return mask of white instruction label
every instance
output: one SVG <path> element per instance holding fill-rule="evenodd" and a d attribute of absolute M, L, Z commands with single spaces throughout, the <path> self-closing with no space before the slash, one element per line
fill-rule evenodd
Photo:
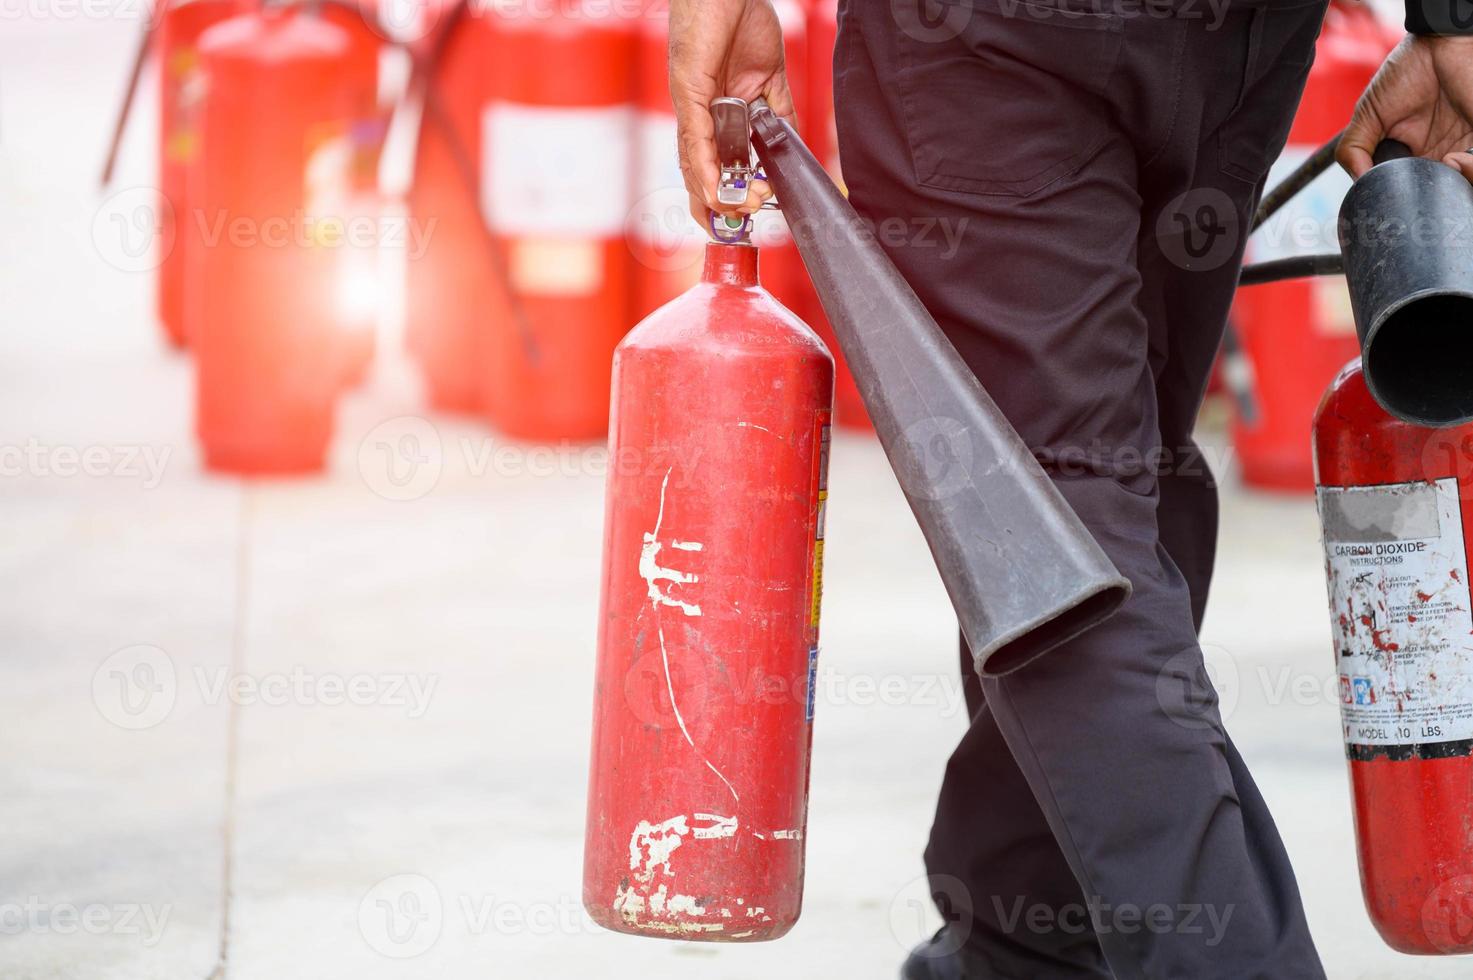
<path fill-rule="evenodd" d="M 1319 487 L 1318 502 L 1323 530 L 1344 733 L 1347 746 L 1423 746 L 1473 738 L 1473 623 L 1458 485 L 1454 477 L 1435 481 L 1348 488 Z"/>
<path fill-rule="evenodd" d="M 494 101 L 483 110 L 482 212 L 493 230 L 509 235 L 578 236 L 619 237 L 631 202 L 634 117 L 629 106 L 590 108 L 551 108 Z"/>

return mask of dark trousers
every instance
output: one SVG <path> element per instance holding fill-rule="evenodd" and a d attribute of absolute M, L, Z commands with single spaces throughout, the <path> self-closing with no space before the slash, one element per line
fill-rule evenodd
<path fill-rule="evenodd" d="M 947 334 L 1134 588 L 1132 599 L 1109 621 L 1011 675 L 978 682 L 963 650 L 973 724 L 948 764 L 926 860 L 938 904 L 976 976 L 1018 978 L 1323 978 L 1290 865 L 1269 811 L 1226 731 L 1197 639 L 1214 560 L 1218 511 L 1214 479 L 1192 441 L 1192 431 L 1233 293 L 1251 211 L 1286 136 L 1313 54 L 1323 0 L 1212 10 L 1204 1 L 1174 0 L 1174 10 L 1110 0 L 1063 0 L 1064 8 L 1014 0 L 844 0 L 835 64 L 841 161 L 853 202 Z"/>

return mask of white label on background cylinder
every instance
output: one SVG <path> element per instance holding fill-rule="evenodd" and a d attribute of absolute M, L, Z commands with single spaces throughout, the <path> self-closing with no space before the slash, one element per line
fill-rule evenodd
<path fill-rule="evenodd" d="M 638 148 L 639 167 L 636 195 L 640 196 L 661 190 L 672 189 L 684 190 L 684 182 L 679 163 L 677 140 L 677 123 L 673 114 L 647 111 L 638 114 Z"/>
<path fill-rule="evenodd" d="M 696 223 L 689 210 L 689 199 L 679 167 L 674 116 L 666 113 L 643 112 L 639 114 L 637 126 L 637 181 L 634 200 L 624 227 L 625 236 L 636 259 L 642 265 L 661 273 L 700 265 L 703 246 L 708 237 L 706 230 Z"/>
<path fill-rule="evenodd" d="M 1287 202 L 1252 235 L 1247 248 L 1247 261 L 1258 262 L 1314 254 L 1339 251 L 1338 234 L 1338 216 L 1340 206 L 1351 185 L 1351 179 L 1338 165 L 1332 165 Z M 1273 187 L 1310 157 L 1316 147 L 1304 145 L 1288 145 L 1270 169 L 1266 186 Z"/>
<path fill-rule="evenodd" d="M 482 212 L 495 231 L 510 235 L 615 237 L 621 234 L 630 204 L 633 113 L 628 106 L 577 109 L 540 107 L 493 101 L 483 111 Z"/>
<path fill-rule="evenodd" d="M 1473 739 L 1473 624 L 1458 483 L 1453 477 L 1438 480 L 1362 487 L 1319 487 L 1318 502 L 1324 536 L 1341 708 L 1346 744 L 1352 746 L 1416 746 Z"/>

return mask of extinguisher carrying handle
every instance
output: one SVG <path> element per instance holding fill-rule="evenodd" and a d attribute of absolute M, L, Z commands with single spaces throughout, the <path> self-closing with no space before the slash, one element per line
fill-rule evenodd
<path fill-rule="evenodd" d="M 745 100 L 724 95 L 714 100 L 709 107 L 713 123 L 719 171 L 717 194 L 718 203 L 734 207 L 746 202 L 749 185 L 754 181 L 767 181 L 767 176 L 755 165 L 751 133 L 750 106 Z M 708 214 L 708 230 L 713 240 L 726 244 L 749 244 L 755 224 L 750 216 L 723 213 L 712 210 Z M 765 210 L 780 210 L 780 203 L 769 199 L 760 206 Z"/>
<path fill-rule="evenodd" d="M 1398 140 L 1388 138 L 1381 141 L 1373 152 L 1373 164 L 1377 165 L 1393 160 L 1407 158 L 1414 155 L 1409 147 L 1404 143 Z"/>

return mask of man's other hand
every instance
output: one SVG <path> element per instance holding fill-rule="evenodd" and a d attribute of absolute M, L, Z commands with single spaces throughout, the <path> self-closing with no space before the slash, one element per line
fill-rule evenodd
<path fill-rule="evenodd" d="M 1377 145 L 1385 138 L 1398 139 L 1419 156 L 1440 160 L 1473 180 L 1473 155 L 1467 152 L 1473 145 L 1473 36 L 1408 36 L 1391 52 L 1360 99 L 1337 150 L 1337 161 L 1354 177 L 1358 177 L 1372 166 L 1372 155 Z"/>

